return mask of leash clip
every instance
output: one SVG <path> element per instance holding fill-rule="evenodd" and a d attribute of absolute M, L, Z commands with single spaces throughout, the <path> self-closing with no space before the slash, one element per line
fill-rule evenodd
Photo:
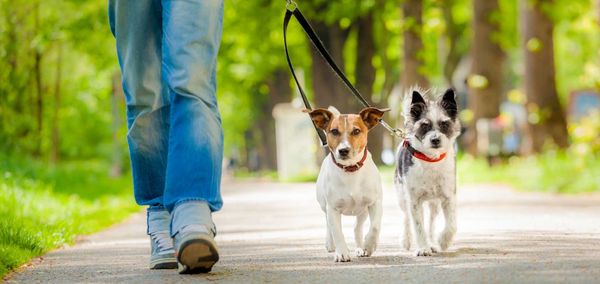
<path fill-rule="evenodd" d="M 406 136 L 403 130 L 398 128 L 393 128 L 384 121 L 382 120 L 380 120 L 380 124 L 394 136 L 401 138 L 405 138 Z"/>
<path fill-rule="evenodd" d="M 391 130 L 392 134 L 393 135 L 400 138 L 405 138 L 406 136 L 403 130 L 398 128 L 396 128 Z"/>
<path fill-rule="evenodd" d="M 286 0 L 286 8 L 287 10 L 292 12 L 296 10 L 297 8 L 297 3 L 292 0 Z"/>

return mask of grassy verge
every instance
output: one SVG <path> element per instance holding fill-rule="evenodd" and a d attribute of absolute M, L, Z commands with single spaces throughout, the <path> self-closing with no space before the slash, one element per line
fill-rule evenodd
<path fill-rule="evenodd" d="M 518 190 L 529 191 L 537 191 L 553 193 L 578 193 L 600 191 L 600 156 L 592 154 L 588 156 L 575 155 L 568 151 L 549 151 L 540 155 L 528 157 L 513 157 L 504 163 L 490 167 L 484 159 L 476 159 L 467 155 L 462 155 L 458 158 L 457 167 L 458 182 L 462 185 L 469 184 L 490 183 L 507 184 Z M 394 167 L 380 167 L 384 182 L 393 182 Z"/>
<path fill-rule="evenodd" d="M 36 161 L 17 159 L 0 156 L 0 223 L 0 277 L 34 257 L 64 244 L 72 243 L 77 235 L 92 233 L 124 219 L 125 217 L 139 209 L 133 199 L 129 176 L 114 179 L 108 177 L 108 164 L 98 161 L 66 162 L 58 166 L 52 166 Z"/>
<path fill-rule="evenodd" d="M 557 193 L 578 193 L 600 191 L 600 156 L 594 153 L 583 156 L 574 154 L 569 151 L 547 151 L 546 153 L 529 157 L 512 157 L 505 163 L 490 168 L 485 161 L 466 156 L 460 158 L 458 164 L 458 176 L 460 184 L 485 183 L 504 183 L 521 190 Z"/>

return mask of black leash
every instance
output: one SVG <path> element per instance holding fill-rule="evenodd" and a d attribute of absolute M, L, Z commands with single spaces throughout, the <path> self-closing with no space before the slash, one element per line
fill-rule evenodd
<path fill-rule="evenodd" d="M 291 0 L 286 0 L 286 12 L 284 18 L 283 26 L 284 44 L 287 61 L 291 72 L 306 108 L 312 111 L 312 109 L 304 91 L 299 82 L 296 75 L 289 55 L 287 43 L 287 27 L 292 16 L 294 16 L 305 32 L 308 37 L 319 53 L 326 61 L 335 74 L 342 80 L 345 85 L 360 102 L 364 107 L 368 107 L 372 106 L 368 102 L 353 85 L 352 85 L 343 72 L 337 65 L 326 49 L 318 36 L 298 8 L 296 3 Z M 386 128 L 391 134 L 402 138 L 405 134 L 399 129 L 395 129 L 390 126 L 384 121 L 380 119 L 380 124 Z M 313 123 L 323 146 L 327 146 L 326 136 L 324 132 L 316 127 Z"/>

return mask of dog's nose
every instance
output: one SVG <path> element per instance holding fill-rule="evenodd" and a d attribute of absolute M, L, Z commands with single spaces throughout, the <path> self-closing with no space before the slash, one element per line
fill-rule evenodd
<path fill-rule="evenodd" d="M 349 152 L 350 152 L 350 148 L 341 148 L 343 149 L 339 149 L 338 152 L 340 156 L 344 157 L 348 156 Z"/>
<path fill-rule="evenodd" d="M 432 146 L 439 146 L 441 142 L 440 138 L 433 138 L 429 141 L 431 141 Z"/>

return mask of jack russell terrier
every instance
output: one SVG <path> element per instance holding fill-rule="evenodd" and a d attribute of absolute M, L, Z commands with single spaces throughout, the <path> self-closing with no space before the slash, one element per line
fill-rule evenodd
<path fill-rule="evenodd" d="M 458 110 L 453 89 L 448 89 L 442 96 L 437 98 L 432 95 L 428 95 L 424 98 L 418 90 L 413 90 L 411 96 L 406 96 L 403 113 L 407 136 L 404 142 L 399 146 L 397 156 L 397 167 L 395 175 L 395 182 L 400 206 L 404 214 L 404 229 L 403 246 L 408 251 L 411 246 L 411 231 L 415 240 L 417 256 L 429 256 L 441 249 L 445 250 L 450 246 L 456 230 L 456 168 L 454 144 L 460 133 L 460 123 L 457 118 Z M 437 239 L 435 239 L 435 221 L 440 205 L 444 214 L 445 220 L 445 227 Z M 430 207 L 428 237 L 424 226 L 423 207 L 425 202 Z"/>
<path fill-rule="evenodd" d="M 340 114 L 336 108 L 305 110 L 310 116 L 315 125 L 327 133 L 327 141 L 330 152 L 323 161 L 317 182 L 317 199 L 326 216 L 327 229 L 326 240 L 326 248 L 328 252 L 335 252 L 334 262 L 347 262 L 351 260 L 349 252 L 342 230 L 341 215 L 347 215 L 356 216 L 356 224 L 354 230 L 356 246 L 356 256 L 365 257 L 371 256 L 377 247 L 381 224 L 382 210 L 382 187 L 379 172 L 367 148 L 367 137 L 368 131 L 378 124 L 384 113 L 390 109 L 365 108 L 358 114 Z M 370 219 L 370 230 L 363 240 L 363 225 L 368 215 Z"/>

